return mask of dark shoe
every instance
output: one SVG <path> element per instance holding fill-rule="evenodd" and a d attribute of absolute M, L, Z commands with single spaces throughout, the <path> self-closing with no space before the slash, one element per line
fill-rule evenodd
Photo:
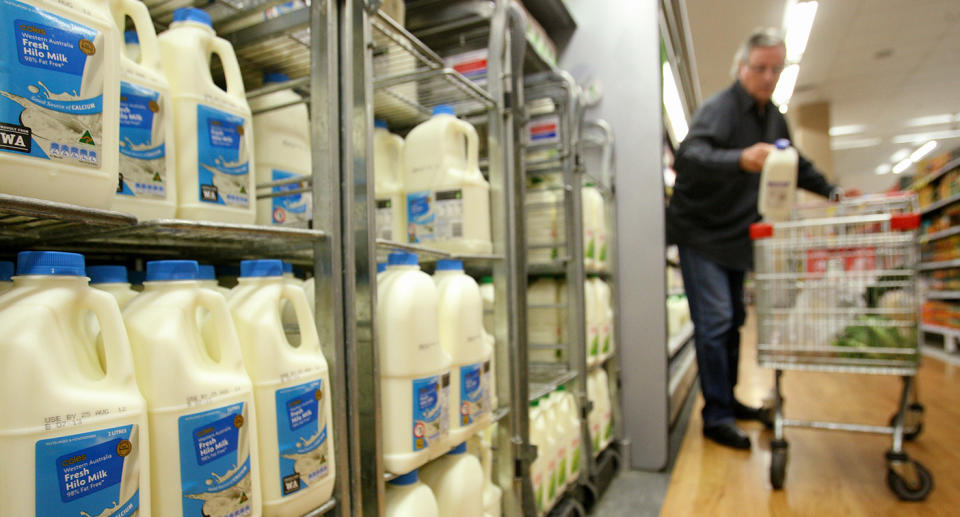
<path fill-rule="evenodd" d="M 733 423 L 722 423 L 703 427 L 703 432 L 704 436 L 719 444 L 738 449 L 750 450 L 751 442 L 748 436 Z"/>
<path fill-rule="evenodd" d="M 747 406 L 735 400 L 734 403 L 734 415 L 737 420 L 744 420 L 765 421 L 762 409 Z"/>

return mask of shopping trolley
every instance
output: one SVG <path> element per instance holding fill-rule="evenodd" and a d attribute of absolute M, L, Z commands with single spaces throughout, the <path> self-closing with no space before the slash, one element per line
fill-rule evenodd
<path fill-rule="evenodd" d="M 923 500 L 933 488 L 932 474 L 922 465 L 910 459 L 903 449 L 903 442 L 917 437 L 922 429 L 923 407 L 917 400 L 915 377 L 919 362 L 919 316 L 916 232 L 920 222 L 914 195 L 865 197 L 841 202 L 798 208 L 788 222 L 754 224 L 749 231 L 754 242 L 758 364 L 775 370 L 775 385 L 771 399 L 764 406 L 772 426 L 770 480 L 775 490 L 783 487 L 788 459 L 788 444 L 783 433 L 786 427 L 891 434 L 893 448 L 886 454 L 888 486 L 903 500 Z M 894 375 L 902 377 L 903 387 L 899 408 L 887 426 L 785 419 L 780 381 L 785 370 Z"/>

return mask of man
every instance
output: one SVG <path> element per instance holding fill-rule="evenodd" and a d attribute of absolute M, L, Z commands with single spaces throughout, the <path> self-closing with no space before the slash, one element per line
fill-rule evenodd
<path fill-rule="evenodd" d="M 785 119 L 770 99 L 785 63 L 786 50 L 783 39 L 776 30 L 764 29 L 752 33 L 735 57 L 733 72 L 735 83 L 706 101 L 695 115 L 689 133 L 677 150 L 674 167 L 677 172 L 677 179 L 667 212 L 667 234 L 669 242 L 678 244 L 682 274 L 694 324 L 696 353 L 705 405 L 702 412 L 705 436 L 720 444 L 740 449 L 750 449 L 750 438 L 735 425 L 735 419 L 760 420 L 760 411 L 741 403 L 733 396 L 738 374 L 740 327 L 744 322 L 743 285 L 745 272 L 753 266 L 752 244 L 749 237 L 749 226 L 760 219 L 757 209 L 760 173 L 776 139 L 791 138 Z M 842 197 L 842 190 L 828 183 L 809 161 L 800 155 L 798 170 L 798 187 L 826 197 Z"/>

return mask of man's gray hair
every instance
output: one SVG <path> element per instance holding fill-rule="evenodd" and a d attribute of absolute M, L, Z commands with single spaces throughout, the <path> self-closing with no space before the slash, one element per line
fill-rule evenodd
<path fill-rule="evenodd" d="M 758 28 L 753 31 L 736 52 L 731 70 L 731 74 L 734 79 L 738 78 L 740 65 L 747 62 L 751 50 L 760 47 L 764 47 L 785 46 L 784 37 L 781 30 L 774 28 Z"/>

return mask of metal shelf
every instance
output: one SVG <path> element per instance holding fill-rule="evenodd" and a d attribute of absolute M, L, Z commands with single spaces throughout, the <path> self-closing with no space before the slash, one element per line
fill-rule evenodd
<path fill-rule="evenodd" d="M 687 349 L 687 351 L 677 358 L 678 362 L 670 367 L 668 385 L 668 401 L 669 423 L 671 427 L 676 420 L 685 400 L 695 381 L 697 373 L 696 360 L 696 355 L 694 349 Z"/>
<path fill-rule="evenodd" d="M 669 339 L 667 345 L 668 355 L 668 359 L 672 360 L 677 353 L 684 348 L 684 346 L 694 337 L 694 327 L 692 322 L 688 322 L 675 336 Z"/>
<path fill-rule="evenodd" d="M 527 269 L 527 273 L 530 275 L 562 275 L 566 274 L 566 267 L 569 257 L 566 257 L 550 263 L 536 263 L 528 264 Z"/>
<path fill-rule="evenodd" d="M 950 171 L 960 166 L 960 157 L 959 157 L 952 160 L 933 173 L 926 176 L 918 183 L 913 186 L 916 191 L 928 185 Z"/>
<path fill-rule="evenodd" d="M 336 507 L 337 502 L 335 499 L 331 499 L 316 509 L 307 513 L 302 517 L 318 517 L 324 515 L 332 510 Z"/>
<path fill-rule="evenodd" d="M 565 384 L 573 380 L 579 376 L 579 372 L 572 370 L 566 370 L 554 373 L 548 373 L 544 376 L 543 374 L 537 375 L 534 369 L 530 371 L 529 396 L 529 400 L 534 401 L 554 391 L 560 386 Z"/>
<path fill-rule="evenodd" d="M 925 207 L 920 210 L 921 214 L 925 215 L 929 213 L 933 212 L 939 209 L 960 201 L 960 193 L 951 196 L 945 199 L 940 200 L 929 205 Z"/>
<path fill-rule="evenodd" d="M 19 246 L 24 247 L 52 244 L 64 238 L 78 234 L 132 227 L 137 223 L 137 219 L 130 214 L 87 208 L 74 205 L 9 195 L 0 193 L 0 242 L 7 247 Z"/>
<path fill-rule="evenodd" d="M 545 30 L 552 40 L 559 45 L 562 41 L 569 37 L 577 27 L 575 19 L 563 0 L 525 0 L 524 5 Z"/>
<path fill-rule="evenodd" d="M 960 259 L 956 259 L 952 260 L 933 262 L 923 262 L 918 265 L 918 270 L 923 271 L 933 270 L 944 269 L 955 267 L 960 267 Z"/>
<path fill-rule="evenodd" d="M 943 300 L 960 299 L 960 291 L 929 290 L 925 294 L 925 299 L 934 299 Z"/>
<path fill-rule="evenodd" d="M 960 366 L 960 354 L 949 352 L 934 346 L 926 345 L 922 347 L 922 353 L 928 356 L 956 366 Z"/>
<path fill-rule="evenodd" d="M 918 239 L 918 244 L 926 244 L 932 241 L 948 237 L 955 235 L 960 234 L 960 225 L 954 226 L 945 230 L 940 231 L 920 236 Z"/>
<path fill-rule="evenodd" d="M 467 262 L 503 260 L 503 255 L 495 254 L 461 254 L 444 251 L 421 245 L 406 243 L 377 238 L 376 243 L 377 247 L 383 249 L 394 250 L 398 249 L 417 253 L 424 256 L 420 257 L 421 263 L 434 261 L 447 258 L 461 260 Z"/>

